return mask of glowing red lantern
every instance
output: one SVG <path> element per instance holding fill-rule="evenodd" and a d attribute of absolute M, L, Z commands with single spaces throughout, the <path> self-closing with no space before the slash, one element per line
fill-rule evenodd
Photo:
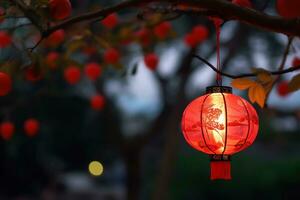
<path fill-rule="evenodd" d="M 182 119 L 182 131 L 187 142 L 195 149 L 210 155 L 211 159 L 211 180 L 220 179 L 231 180 L 230 165 L 230 156 L 250 146 L 254 141 L 257 135 L 258 129 L 258 116 L 254 108 L 247 101 L 240 97 L 232 94 L 232 90 L 230 87 L 218 86 L 207 87 L 206 95 L 200 97 L 191 102 L 185 110 Z"/>

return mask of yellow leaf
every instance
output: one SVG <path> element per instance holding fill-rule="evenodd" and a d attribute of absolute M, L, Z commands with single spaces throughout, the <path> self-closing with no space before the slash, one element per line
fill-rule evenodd
<path fill-rule="evenodd" d="M 288 86 L 289 92 L 293 92 L 300 89 L 300 74 L 299 74 L 295 76 L 294 76 L 292 80 L 290 82 Z"/>
<path fill-rule="evenodd" d="M 266 93 L 269 93 L 273 87 L 274 81 L 275 80 L 273 80 L 269 82 L 265 84 L 264 83 L 264 88 Z"/>
<path fill-rule="evenodd" d="M 242 90 L 244 90 L 256 85 L 257 83 L 255 81 L 245 78 L 237 78 L 239 79 L 234 79 L 231 84 L 234 88 Z"/>
<path fill-rule="evenodd" d="M 67 50 L 65 52 L 65 56 L 68 57 L 73 53 L 79 49 L 82 48 L 83 44 L 84 45 L 83 39 L 82 41 L 82 38 L 78 38 L 72 41 L 68 44 L 67 45 Z"/>
<path fill-rule="evenodd" d="M 252 103 L 255 103 L 256 99 L 255 101 L 255 86 L 251 87 L 250 87 L 248 91 L 248 95 L 249 99 Z"/>
<path fill-rule="evenodd" d="M 249 88 L 248 94 L 249 98 L 249 99 L 252 103 L 256 102 L 259 106 L 263 108 L 265 104 L 266 95 L 266 91 L 265 90 L 261 84 L 257 84 Z"/>
<path fill-rule="evenodd" d="M 265 71 L 262 71 L 258 73 L 257 77 L 259 81 L 263 84 L 269 83 L 269 82 L 273 81 L 273 77 L 272 76 L 269 72 Z"/>
<path fill-rule="evenodd" d="M 261 108 L 263 108 L 265 104 L 266 94 L 266 93 L 262 85 L 258 84 L 257 85 L 255 88 L 255 99 L 257 103 L 258 103 Z"/>
<path fill-rule="evenodd" d="M 258 74 L 263 72 L 267 72 L 268 74 L 268 71 L 262 68 L 258 68 L 254 67 L 250 69 L 252 70 L 251 71 L 254 73 Z"/>

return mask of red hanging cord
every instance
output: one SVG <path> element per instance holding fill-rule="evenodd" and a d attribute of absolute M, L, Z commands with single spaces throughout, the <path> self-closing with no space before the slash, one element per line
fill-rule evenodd
<path fill-rule="evenodd" d="M 217 67 L 218 71 L 221 71 L 221 67 L 220 52 L 220 38 L 221 28 L 220 28 L 223 21 L 222 19 L 213 17 L 214 18 L 211 18 L 214 23 L 216 31 L 216 42 L 217 58 Z M 218 85 L 222 85 L 222 78 L 220 74 L 218 72 L 216 77 L 217 83 Z"/>

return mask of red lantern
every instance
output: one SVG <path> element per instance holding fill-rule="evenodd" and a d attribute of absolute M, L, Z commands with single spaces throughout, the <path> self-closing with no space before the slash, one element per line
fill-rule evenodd
<path fill-rule="evenodd" d="M 101 22 L 104 26 L 110 29 L 114 28 L 118 23 L 119 19 L 118 20 L 118 15 L 115 13 L 113 13 L 104 18 Z"/>
<path fill-rule="evenodd" d="M 195 149 L 210 155 L 211 159 L 211 180 L 220 179 L 229 180 L 231 179 L 230 166 L 230 156 L 250 146 L 254 141 L 257 135 L 258 129 L 258 116 L 254 108 L 247 101 L 240 97 L 232 94 L 232 90 L 230 87 L 218 86 L 207 87 L 206 95 L 200 97 L 191 102 L 185 110 L 182 119 L 182 131 L 187 142 Z"/>
<path fill-rule="evenodd" d="M 50 14 L 54 19 L 58 20 L 62 20 L 70 16 L 72 11 L 72 6 L 70 1 L 68 0 L 50 0 L 49 2 Z"/>

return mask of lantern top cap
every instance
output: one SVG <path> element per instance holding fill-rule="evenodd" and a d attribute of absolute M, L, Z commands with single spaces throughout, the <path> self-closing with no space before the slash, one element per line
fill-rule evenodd
<path fill-rule="evenodd" d="M 231 95 L 232 91 L 232 88 L 227 86 L 209 86 L 211 87 L 207 87 L 206 90 L 206 94 L 217 93 L 230 93 Z"/>

